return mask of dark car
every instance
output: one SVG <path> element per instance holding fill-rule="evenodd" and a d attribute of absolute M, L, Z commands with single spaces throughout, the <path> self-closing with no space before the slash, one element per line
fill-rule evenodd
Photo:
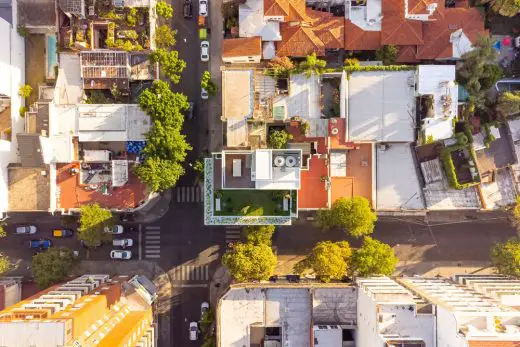
<path fill-rule="evenodd" d="M 183 11 L 184 17 L 185 19 L 189 19 L 192 18 L 192 4 L 191 0 L 185 0 L 183 6 Z"/>
<path fill-rule="evenodd" d="M 38 240 L 30 240 L 29 243 L 29 248 L 47 249 L 51 247 L 52 245 L 52 244 L 51 240 L 47 239 L 42 239 Z"/>

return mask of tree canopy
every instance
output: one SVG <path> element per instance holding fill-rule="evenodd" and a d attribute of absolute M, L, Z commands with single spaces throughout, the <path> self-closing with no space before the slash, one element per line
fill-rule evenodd
<path fill-rule="evenodd" d="M 147 184 L 152 191 L 158 192 L 163 191 L 174 186 L 178 180 L 185 172 L 182 165 L 185 160 L 188 151 L 192 149 L 185 137 L 181 132 L 184 121 L 183 113 L 190 107 L 185 95 L 178 93 L 173 93 L 166 82 L 158 80 L 153 83 L 151 88 L 144 91 L 138 98 L 138 102 L 142 110 L 150 116 L 152 121 L 152 126 L 147 135 L 146 145 L 143 152 L 144 161 L 135 167 L 134 171 L 141 181 Z"/>
<path fill-rule="evenodd" d="M 8 257 L 0 254 L 0 276 L 9 270 L 11 266 L 10 262 Z"/>
<path fill-rule="evenodd" d="M 520 113 L 520 91 L 516 91 L 512 92 L 507 91 L 500 94 L 498 99 L 497 108 L 504 116 L 508 116 L 513 115 Z"/>
<path fill-rule="evenodd" d="M 291 72 L 296 68 L 294 64 L 290 58 L 283 56 L 285 57 L 276 57 L 270 60 L 267 65 L 266 74 L 274 78 L 288 78 Z"/>
<path fill-rule="evenodd" d="M 367 236 L 364 239 L 361 247 L 355 250 L 352 255 L 351 262 L 353 272 L 358 276 L 387 275 L 393 275 L 398 259 L 395 255 L 393 250 L 390 246 L 372 238 Z"/>
<path fill-rule="evenodd" d="M 158 26 L 155 31 L 155 41 L 157 48 L 164 49 L 170 48 L 176 44 L 176 39 L 175 37 L 177 33 L 177 31 L 172 29 L 169 25 L 163 24 L 165 25 Z"/>
<path fill-rule="evenodd" d="M 328 282 L 333 279 L 340 280 L 346 275 L 349 268 L 350 259 L 352 252 L 349 244 L 345 241 L 337 242 L 323 241 L 316 244 L 309 255 L 295 266 L 295 272 L 302 273 L 307 269 L 311 269 L 324 282 Z"/>
<path fill-rule="evenodd" d="M 209 94 L 210 95 L 215 95 L 218 89 L 217 87 L 211 79 L 211 75 L 209 71 L 204 71 L 201 78 L 201 88 L 205 89 Z"/>
<path fill-rule="evenodd" d="M 274 130 L 270 132 L 269 137 L 269 143 L 272 148 L 278 149 L 285 148 L 287 144 L 293 137 L 291 134 L 284 130 Z"/>
<path fill-rule="evenodd" d="M 386 45 L 376 51 L 376 60 L 381 61 L 382 61 L 384 65 L 392 65 L 396 62 L 398 53 L 399 51 L 398 47 L 394 45 Z"/>
<path fill-rule="evenodd" d="M 229 270 L 235 280 L 240 282 L 258 280 L 267 280 L 273 274 L 277 260 L 270 246 L 263 244 L 256 245 L 251 243 L 236 243 L 232 251 L 227 252 L 223 255 L 222 262 L 225 267 Z"/>
<path fill-rule="evenodd" d="M 156 4 L 156 11 L 158 15 L 166 19 L 168 19 L 172 17 L 173 15 L 173 11 L 172 6 L 164 1 L 158 1 Z"/>
<path fill-rule="evenodd" d="M 481 3 L 486 4 L 484 3 L 489 3 L 492 10 L 497 13 L 503 16 L 512 17 L 520 13 L 520 0 L 481 0 Z"/>
<path fill-rule="evenodd" d="M 259 226 L 249 226 L 245 228 L 245 232 L 248 244 L 249 242 L 255 245 L 264 244 L 270 246 L 272 245 L 272 237 L 275 230 L 275 226 L 271 225 L 263 225 Z"/>
<path fill-rule="evenodd" d="M 494 246 L 491 250 L 491 257 L 493 265 L 497 268 L 498 272 L 502 274 L 516 277 L 520 277 L 520 239 L 516 238 L 513 238 L 504 243 L 499 243 Z"/>
<path fill-rule="evenodd" d="M 80 214 L 78 233 L 78 238 L 83 241 L 87 247 L 96 247 L 101 242 L 111 240 L 111 235 L 104 232 L 104 227 L 108 226 L 110 227 L 113 223 L 113 216 L 110 210 L 102 208 L 99 204 L 95 203 L 95 204 L 82 205 L 80 209 L 81 216 Z"/>
<path fill-rule="evenodd" d="M 169 51 L 163 48 L 159 48 L 150 54 L 151 60 L 154 62 L 159 63 L 162 73 L 168 77 L 172 82 L 176 84 L 180 82 L 181 78 L 181 73 L 187 66 L 185 61 L 179 58 L 179 51 Z"/>
<path fill-rule="evenodd" d="M 74 256 L 71 250 L 63 248 L 51 248 L 44 252 L 41 252 L 33 256 L 32 263 L 32 270 L 34 279 L 39 288 L 43 289 L 62 281 L 68 276 L 78 263 L 78 261 Z"/>
<path fill-rule="evenodd" d="M 298 64 L 298 70 L 304 73 L 309 78 L 314 74 L 319 76 L 325 72 L 326 65 L 326 61 L 318 58 L 315 52 L 310 55 L 306 56 L 305 60 Z"/>
<path fill-rule="evenodd" d="M 317 211 L 316 222 L 317 226 L 325 230 L 336 227 L 338 227 L 342 229 L 350 235 L 354 237 L 358 237 L 371 234 L 374 229 L 374 224 L 378 218 L 372 210 L 367 199 L 362 197 L 354 197 L 350 199 L 342 198 L 335 201 L 332 205 L 330 209 L 325 209 Z"/>

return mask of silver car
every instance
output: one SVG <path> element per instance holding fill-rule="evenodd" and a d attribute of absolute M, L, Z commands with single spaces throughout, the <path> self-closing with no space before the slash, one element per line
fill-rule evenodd
<path fill-rule="evenodd" d="M 16 234 L 27 234 L 31 235 L 36 233 L 37 231 L 37 230 L 36 226 L 32 225 L 28 225 L 26 226 L 20 226 L 16 228 Z"/>
<path fill-rule="evenodd" d="M 203 100 L 207 100 L 209 98 L 209 94 L 207 90 L 203 88 L 201 88 L 201 97 Z"/>
<path fill-rule="evenodd" d="M 204 17 L 208 16 L 208 1 L 206 0 L 199 0 L 199 15 Z"/>
<path fill-rule="evenodd" d="M 110 255 L 111 259 L 120 260 L 130 260 L 132 256 L 132 252 L 131 251 L 121 250 L 112 250 L 110 253 Z"/>
<path fill-rule="evenodd" d="M 124 248 L 133 246 L 133 239 L 128 238 L 125 238 L 121 239 L 114 239 L 113 242 L 113 246 L 115 247 L 119 247 Z"/>
<path fill-rule="evenodd" d="M 201 47 L 201 61 L 204 62 L 208 62 L 209 60 L 209 42 L 207 41 L 202 41 L 200 45 Z"/>

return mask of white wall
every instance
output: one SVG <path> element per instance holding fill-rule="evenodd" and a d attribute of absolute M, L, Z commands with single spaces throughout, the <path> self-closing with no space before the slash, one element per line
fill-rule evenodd
<path fill-rule="evenodd" d="M 445 309 L 440 306 L 437 306 L 437 346 L 442 347 L 467 347 L 466 341 L 462 337 L 458 336 L 457 322 L 453 313 Z"/>
<path fill-rule="evenodd" d="M 384 342 L 380 335 L 377 332 L 377 317 L 376 306 L 373 300 L 361 289 L 358 292 L 357 321 L 357 327 L 358 325 L 356 344 L 357 347 L 384 347 Z"/>
<path fill-rule="evenodd" d="M 222 57 L 222 60 L 226 63 L 260 63 L 261 57 L 261 55 L 255 55 L 254 56 L 250 56 L 230 57 Z"/>

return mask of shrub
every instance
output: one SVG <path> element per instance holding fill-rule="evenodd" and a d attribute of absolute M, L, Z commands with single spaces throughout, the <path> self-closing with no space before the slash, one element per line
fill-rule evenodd
<path fill-rule="evenodd" d="M 27 108 L 24 106 L 20 106 L 19 111 L 20 118 L 21 117 L 25 117 L 25 112 L 26 114 Z"/>
<path fill-rule="evenodd" d="M 24 26 L 26 25 L 18 25 L 17 29 L 17 33 L 21 36 L 23 37 L 27 37 L 29 34 L 29 30 Z"/>
<path fill-rule="evenodd" d="M 25 98 L 29 97 L 32 93 L 32 87 L 29 85 L 25 84 L 25 85 L 20 86 L 19 91 L 19 95 L 24 98 Z"/>
<path fill-rule="evenodd" d="M 130 8 L 129 12 L 126 16 L 126 21 L 129 26 L 132 27 L 136 26 L 139 19 L 138 15 L 138 11 L 137 8 L 133 7 L 131 8 Z"/>
<path fill-rule="evenodd" d="M 463 133 L 457 133 L 456 132 L 455 137 L 457 141 L 457 144 L 461 145 L 465 145 L 468 144 L 468 140 L 467 136 Z"/>
<path fill-rule="evenodd" d="M 467 124 L 465 124 L 464 129 L 464 134 L 466 135 L 469 144 L 473 143 L 473 134 L 472 136 L 473 127 L 471 125 Z"/>
<path fill-rule="evenodd" d="M 369 71 L 405 71 L 416 70 L 417 67 L 412 65 L 372 65 L 364 66 L 358 65 L 360 66 L 346 66 L 345 65 L 344 70 L 348 72 Z"/>
<path fill-rule="evenodd" d="M 344 67 L 355 67 L 360 66 L 359 61 L 358 59 L 354 58 L 346 58 L 344 61 Z"/>

